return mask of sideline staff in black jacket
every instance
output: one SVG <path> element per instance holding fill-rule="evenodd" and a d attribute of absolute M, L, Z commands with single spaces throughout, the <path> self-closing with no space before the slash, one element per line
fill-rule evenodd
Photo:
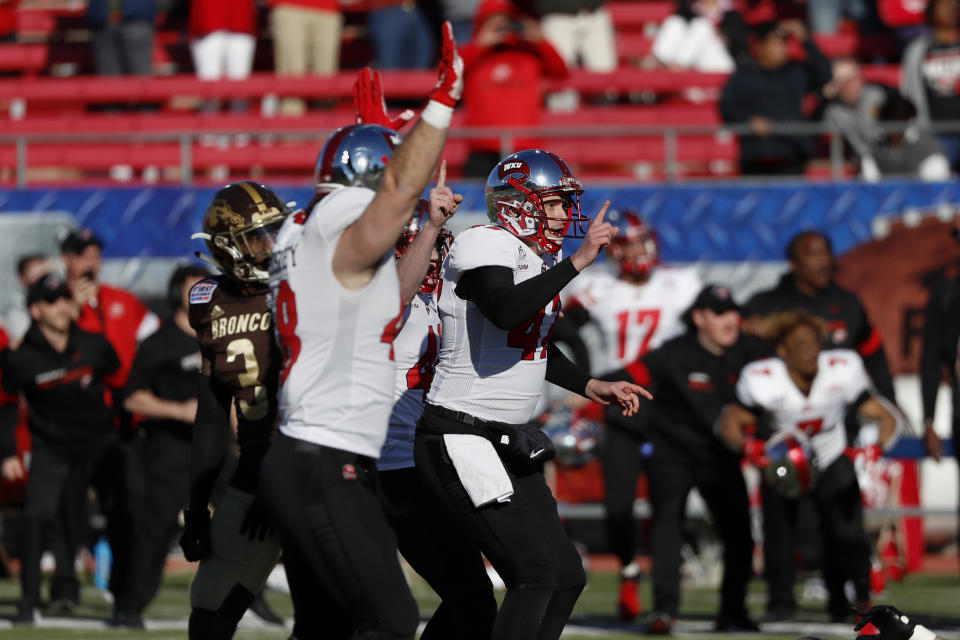
<path fill-rule="evenodd" d="M 716 622 L 717 631 L 757 631 L 757 626 L 748 618 L 745 607 L 746 587 L 751 571 L 753 544 L 750 527 L 748 495 L 738 459 L 714 434 L 714 425 L 726 403 L 733 401 L 736 378 L 752 350 L 746 348 L 739 331 L 740 313 L 727 286 L 707 285 L 686 313 L 688 331 L 648 353 L 627 369 L 639 385 L 651 385 L 654 401 L 642 405 L 649 413 L 649 436 L 654 450 L 647 469 L 653 515 L 651 538 L 653 565 L 654 611 L 648 618 L 648 631 L 667 633 L 678 610 L 682 530 L 687 495 L 696 486 L 708 506 L 724 548 L 724 569 L 721 603 Z"/>
<path fill-rule="evenodd" d="M 58 515 L 62 517 L 66 541 L 74 551 L 79 545 L 81 532 L 71 530 L 70 523 L 83 521 L 75 517 L 84 507 L 90 468 L 97 455 L 114 437 L 112 410 L 104 401 L 105 378 L 121 365 L 114 350 L 103 336 L 82 331 L 73 322 L 77 311 L 70 292 L 63 279 L 49 274 L 30 288 L 27 299 L 33 323 L 16 351 L 4 351 L 0 359 L 3 388 L 10 393 L 23 393 L 29 408 L 28 424 L 32 439 L 32 454 L 25 506 L 21 580 L 22 594 L 17 622 L 33 622 L 40 602 L 40 560 L 44 527 Z M 4 470 L 9 473 L 22 472 L 9 457 L 15 455 L 14 428 L 16 424 L 15 406 L 0 413 L 0 453 L 4 460 Z M 73 571 L 72 567 L 58 567 L 58 572 Z"/>

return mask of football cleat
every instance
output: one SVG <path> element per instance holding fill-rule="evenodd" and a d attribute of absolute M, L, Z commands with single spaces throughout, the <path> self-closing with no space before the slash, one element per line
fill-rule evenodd
<path fill-rule="evenodd" d="M 668 613 L 654 611 L 645 616 L 643 623 L 647 635 L 667 635 L 671 634 L 674 622 L 673 617 Z"/>

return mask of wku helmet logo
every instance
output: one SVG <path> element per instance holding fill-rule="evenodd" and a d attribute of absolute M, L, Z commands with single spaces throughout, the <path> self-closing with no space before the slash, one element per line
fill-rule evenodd
<path fill-rule="evenodd" d="M 504 179 L 508 176 L 515 173 L 521 173 L 525 176 L 529 175 L 530 172 L 529 167 L 526 162 L 520 161 L 510 161 L 501 163 L 498 169 L 498 174 L 500 179 Z"/>

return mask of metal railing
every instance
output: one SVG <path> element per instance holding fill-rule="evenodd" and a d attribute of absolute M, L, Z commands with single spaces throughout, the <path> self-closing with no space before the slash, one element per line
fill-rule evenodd
<path fill-rule="evenodd" d="M 604 125 L 517 127 L 462 127 L 450 129 L 449 137 L 455 139 L 497 139 L 502 157 L 516 151 L 516 140 L 529 138 L 540 139 L 547 148 L 551 139 L 580 139 L 605 140 L 617 138 L 658 138 L 662 141 L 664 174 L 667 182 L 674 182 L 680 179 L 679 141 L 685 136 L 716 136 L 755 135 L 749 124 L 730 124 L 718 125 L 692 124 L 688 125 Z M 317 140 L 319 149 L 323 141 L 332 131 L 291 129 L 233 130 L 224 128 L 167 132 L 122 131 L 106 133 L 90 133 L 71 131 L 52 133 L 44 132 L 0 133 L 0 146 L 14 144 L 16 152 L 16 188 L 27 188 L 30 163 L 30 144 L 51 144 L 126 142 L 134 143 L 153 142 L 178 142 L 180 151 L 179 160 L 182 186 L 192 186 L 194 178 L 193 146 L 203 137 L 218 136 L 281 137 L 285 140 Z M 825 135 L 829 138 L 830 175 L 835 181 L 844 178 L 844 133 L 832 124 L 820 122 L 774 122 L 771 127 L 771 136 L 807 137 Z M 960 119 L 933 123 L 921 130 L 936 133 L 960 134 Z M 920 128 L 916 123 L 885 122 L 876 124 L 879 129 L 887 133 L 899 133 Z"/>

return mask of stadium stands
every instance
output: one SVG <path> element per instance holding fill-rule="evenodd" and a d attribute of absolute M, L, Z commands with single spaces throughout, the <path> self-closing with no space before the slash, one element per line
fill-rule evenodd
<path fill-rule="evenodd" d="M 146 77 L 99 77 L 83 74 L 93 67 L 83 22 L 83 0 L 23 0 L 17 13 L 17 43 L 0 43 L 0 92 L 0 113 L 9 117 L 0 123 L 0 182 L 14 180 L 18 166 L 21 182 L 41 171 L 45 179 L 57 176 L 56 167 L 69 167 L 61 179 L 95 178 L 110 167 L 125 164 L 135 171 L 150 166 L 174 169 L 166 174 L 191 179 L 217 167 L 243 171 L 245 166 L 264 176 L 306 177 L 312 166 L 317 139 L 350 120 L 354 71 L 346 70 L 329 77 L 280 77 L 262 70 L 243 81 L 203 82 L 188 73 Z M 647 57 L 657 25 L 674 10 L 672 0 L 608 2 L 617 34 L 621 66 L 612 74 L 596 74 L 575 70 L 568 79 L 547 81 L 548 92 L 573 88 L 580 94 L 582 106 L 572 112 L 543 112 L 543 133 L 549 132 L 551 143 L 586 176 L 615 178 L 724 177 L 736 173 L 737 146 L 736 138 L 722 129 L 715 102 L 726 75 L 642 68 L 637 65 Z M 181 25 L 162 20 L 154 42 L 154 68 L 159 71 L 189 68 L 188 44 Z M 397 71 L 383 74 L 384 88 L 391 100 L 418 103 L 435 81 L 432 72 Z M 363 51 L 364 32 L 355 19 L 368 7 L 351 1 L 344 36 L 344 64 L 351 64 L 349 51 Z M 865 49 L 854 29 L 818 41 L 828 56 L 853 55 Z M 300 118 L 273 118 L 277 96 L 297 96 L 323 104 Z M 249 99 L 259 111 L 210 115 L 196 112 L 202 101 Z M 864 72 L 868 80 L 895 85 L 900 74 L 897 65 L 867 65 Z M 467 155 L 467 141 L 456 136 L 447 151 L 452 175 L 457 176 Z M 654 131 L 615 137 L 592 127 L 657 127 Z M 268 67 L 269 38 L 261 37 L 258 46 L 258 68 Z M 702 126 L 704 129 L 665 139 L 668 127 Z M 809 175 L 836 174 L 814 164 Z M 584 137 L 600 134 L 600 141 L 584 145 Z M 90 138 L 109 135 L 109 143 Z M 233 135 L 241 135 L 241 145 L 236 145 Z"/>

